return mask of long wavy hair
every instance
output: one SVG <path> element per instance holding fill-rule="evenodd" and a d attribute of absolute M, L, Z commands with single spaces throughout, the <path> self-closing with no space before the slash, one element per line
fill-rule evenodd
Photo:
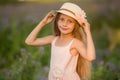
<path fill-rule="evenodd" d="M 90 80 L 91 76 L 91 62 L 85 59 L 79 54 L 77 63 L 77 67 L 76 70 L 81 80 Z M 87 47 L 86 35 L 83 29 L 79 24 L 76 20 L 76 22 L 77 24 L 74 29 L 73 32 L 74 37 L 84 42 L 84 43 Z M 59 19 L 61 13 L 57 13 L 54 23 L 54 35 L 56 36 L 60 36 L 60 29 L 59 31 L 57 23 Z"/>

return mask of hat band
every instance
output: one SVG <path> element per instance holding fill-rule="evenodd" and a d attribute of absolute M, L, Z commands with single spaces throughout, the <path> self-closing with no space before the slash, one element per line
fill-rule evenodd
<path fill-rule="evenodd" d="M 69 12 L 73 14 L 74 15 L 76 14 L 70 10 L 63 8 L 59 9 L 62 10 L 64 10 Z"/>

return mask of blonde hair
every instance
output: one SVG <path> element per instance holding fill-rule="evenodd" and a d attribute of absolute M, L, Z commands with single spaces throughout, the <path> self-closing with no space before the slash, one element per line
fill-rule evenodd
<path fill-rule="evenodd" d="M 90 80 L 91 76 L 91 62 L 85 59 L 79 54 L 77 65 L 77 68 L 76 69 L 79 76 L 81 80 Z M 84 42 L 84 43 L 87 47 L 86 36 L 86 35 L 83 29 L 78 23 L 76 20 L 76 22 L 77 24 L 74 30 L 73 29 L 73 33 L 74 37 Z M 54 24 L 54 32 L 55 36 L 60 36 L 60 31 L 59 31 L 57 23 L 59 19 L 61 13 L 57 13 Z"/>

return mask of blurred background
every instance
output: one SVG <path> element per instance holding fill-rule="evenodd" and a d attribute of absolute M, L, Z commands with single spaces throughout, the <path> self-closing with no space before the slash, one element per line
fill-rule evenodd
<path fill-rule="evenodd" d="M 29 46 L 24 43 L 25 40 L 28 35 L 32 30 L 49 11 L 54 9 L 55 10 L 60 8 L 60 7 L 63 3 L 68 1 L 73 2 L 77 4 L 83 9 L 84 9 L 87 14 L 87 18 L 91 25 L 91 30 L 93 38 L 95 45 L 97 58 L 96 59 L 93 63 L 92 74 L 92 80 L 120 80 L 120 0 L 0 0 L 0 80 L 47 80 L 48 73 L 49 69 L 50 55 L 50 46 L 40 47 L 35 47 Z M 50 24 L 45 27 L 41 33 L 42 35 L 37 37 L 41 37 L 50 34 L 52 34 L 52 28 L 53 24 Z"/>

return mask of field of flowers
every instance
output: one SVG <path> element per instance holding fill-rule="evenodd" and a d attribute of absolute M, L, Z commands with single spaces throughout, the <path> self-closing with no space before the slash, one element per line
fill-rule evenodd
<path fill-rule="evenodd" d="M 30 3 L 26 4 L 20 4 L 16 5 L 0 6 L 1 11 L 0 14 L 0 80 L 47 80 L 48 73 L 49 69 L 50 53 L 50 46 L 38 47 L 40 46 L 36 47 L 26 45 L 24 41 L 27 36 L 38 23 L 45 14 L 47 12 L 53 8 L 57 8 L 55 6 L 59 7 L 62 4 L 55 3 L 57 4 L 50 4 L 48 5 L 52 7 L 47 8 L 43 7 L 49 4 L 35 4 Z M 89 10 L 85 6 L 85 9 L 89 12 L 88 16 L 88 20 L 91 24 L 91 30 L 96 49 L 96 53 L 97 57 L 95 61 L 93 63 L 92 76 L 92 80 L 120 80 L 120 61 L 119 63 L 120 55 L 120 25 L 119 23 L 120 19 L 120 15 L 118 9 L 120 8 L 116 7 L 113 9 L 114 8 L 109 8 L 109 5 L 106 9 L 105 5 L 104 8 L 99 8 L 99 10 L 92 12 L 94 10 Z M 41 37 L 50 34 L 52 34 L 52 24 L 50 24 L 45 27 L 41 33 L 42 35 L 37 37 Z M 94 7 L 97 5 L 94 2 Z M 90 5 L 91 4 L 87 5 L 90 6 Z M 95 8 L 93 8 L 93 9 L 97 9 Z"/>

